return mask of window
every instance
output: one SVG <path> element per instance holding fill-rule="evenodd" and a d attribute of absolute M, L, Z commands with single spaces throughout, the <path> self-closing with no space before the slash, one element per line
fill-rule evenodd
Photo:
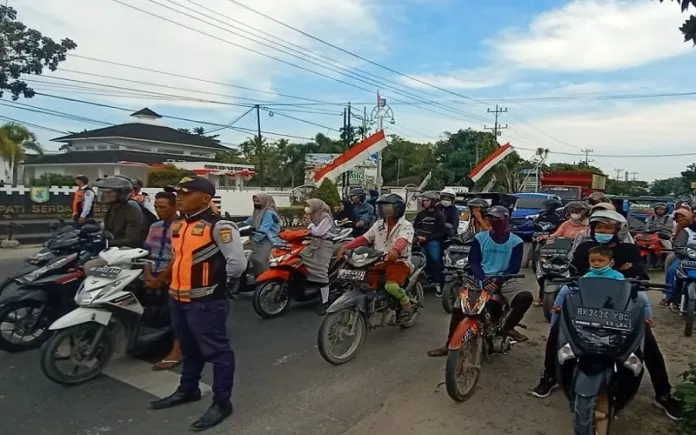
<path fill-rule="evenodd" d="M 161 153 L 170 154 L 178 154 L 183 155 L 184 153 L 183 151 L 174 149 L 161 149 L 157 150 Z"/>
<path fill-rule="evenodd" d="M 190 155 L 195 156 L 200 156 L 205 157 L 209 156 L 209 153 L 197 152 L 191 152 Z"/>
<path fill-rule="evenodd" d="M 119 145 L 111 145 L 110 144 L 109 149 L 113 150 L 117 150 L 119 149 Z"/>
<path fill-rule="evenodd" d="M 521 209 L 530 209 L 539 210 L 544 208 L 542 203 L 548 198 L 544 197 L 520 196 L 516 202 L 516 208 Z"/>
<path fill-rule="evenodd" d="M 108 146 L 106 145 L 98 145 L 97 148 L 99 150 L 107 150 L 108 148 Z"/>
<path fill-rule="evenodd" d="M 93 145 L 85 145 L 84 148 L 84 150 L 89 151 L 91 151 L 95 149 L 95 146 Z"/>
<path fill-rule="evenodd" d="M 554 195 L 558 196 L 562 199 L 564 203 L 568 201 L 578 200 L 582 198 L 581 188 L 576 186 L 543 186 L 540 188 L 540 192 Z"/>

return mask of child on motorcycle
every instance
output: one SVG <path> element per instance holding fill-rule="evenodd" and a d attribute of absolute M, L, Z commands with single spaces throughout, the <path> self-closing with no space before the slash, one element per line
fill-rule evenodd
<path fill-rule="evenodd" d="M 381 217 L 369 229 L 366 233 L 340 248 L 337 255 L 341 256 L 346 249 L 351 249 L 370 244 L 377 250 L 384 252 L 387 256 L 384 264 L 386 281 L 385 290 L 400 303 L 399 322 L 406 323 L 411 317 L 413 310 L 411 302 L 403 287 L 411 271 L 411 248 L 414 237 L 414 229 L 412 224 L 404 218 L 406 206 L 402 197 L 396 194 L 391 193 L 379 197 L 376 203 L 378 213 Z"/>
<path fill-rule="evenodd" d="M 556 238 L 574 238 L 579 234 L 586 230 L 589 221 L 587 220 L 589 212 L 587 205 L 580 201 L 572 201 L 566 207 L 566 211 L 570 219 L 561 224 L 555 232 L 548 237 L 548 238 L 552 240 Z"/>

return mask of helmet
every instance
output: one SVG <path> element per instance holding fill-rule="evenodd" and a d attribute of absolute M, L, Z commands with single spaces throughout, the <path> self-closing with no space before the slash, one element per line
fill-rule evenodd
<path fill-rule="evenodd" d="M 655 210 L 659 208 L 665 208 L 663 209 L 667 210 L 667 204 L 663 203 L 657 203 L 653 206 L 653 210 Z"/>
<path fill-rule="evenodd" d="M 96 186 L 101 189 L 112 190 L 118 193 L 118 202 L 124 202 L 128 200 L 133 191 L 133 184 L 129 178 L 122 176 L 113 176 L 100 180 Z"/>
<path fill-rule="evenodd" d="M 349 193 L 349 197 L 357 196 L 360 197 L 360 201 L 364 201 L 366 197 L 366 193 L 364 189 L 361 187 L 355 187 L 350 189 Z"/>
<path fill-rule="evenodd" d="M 446 188 L 441 191 L 439 195 L 441 200 L 450 199 L 448 200 L 454 201 L 456 198 L 456 192 L 452 189 Z"/>
<path fill-rule="evenodd" d="M 587 216 L 588 212 L 589 214 L 589 209 L 588 205 L 584 202 L 580 201 L 573 201 L 567 204 L 565 209 L 569 214 L 574 212 L 578 212 L 583 214 L 583 216 Z"/>
<path fill-rule="evenodd" d="M 603 192 L 592 192 L 587 199 L 587 202 L 591 205 L 595 205 L 599 203 L 605 202 L 610 202 L 607 197 Z"/>
<path fill-rule="evenodd" d="M 601 202 L 591 207 L 590 211 L 590 215 L 591 215 L 597 212 L 597 211 L 606 210 L 616 211 L 616 207 L 611 203 L 606 202 L 608 203 Z"/>
<path fill-rule="evenodd" d="M 544 200 L 542 204 L 544 207 L 546 211 L 554 211 L 558 208 L 562 206 L 562 202 L 555 198 L 551 198 Z"/>
<path fill-rule="evenodd" d="M 432 191 L 427 191 L 422 193 L 418 196 L 422 199 L 427 199 L 436 202 L 440 200 L 440 196 L 439 193 Z"/>
<path fill-rule="evenodd" d="M 404 216 L 406 207 L 404 199 L 400 195 L 393 193 L 389 193 L 380 196 L 376 202 L 378 210 L 377 211 L 379 216 L 382 217 L 381 205 L 393 205 L 395 209 L 395 216 L 397 219 Z"/>
<path fill-rule="evenodd" d="M 470 208 L 475 207 L 481 208 L 483 212 L 484 211 L 489 207 L 489 203 L 485 200 L 481 198 L 474 198 L 467 202 L 467 206 Z"/>
<path fill-rule="evenodd" d="M 595 236 L 595 230 L 597 223 L 607 223 L 615 226 L 616 230 L 614 234 L 614 239 L 618 239 L 618 236 L 624 226 L 628 226 L 628 223 L 625 217 L 619 213 L 613 210 L 598 210 L 589 219 L 590 235 L 594 240 Z"/>

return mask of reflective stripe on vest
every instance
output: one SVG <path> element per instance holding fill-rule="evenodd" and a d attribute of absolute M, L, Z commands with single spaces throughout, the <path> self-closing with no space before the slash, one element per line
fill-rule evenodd
<path fill-rule="evenodd" d="M 182 302 L 188 302 L 193 299 L 210 295 L 215 290 L 217 283 L 212 275 L 211 260 L 221 251 L 212 236 L 213 223 L 203 220 L 191 222 L 181 220 L 172 224 L 172 246 L 174 257 L 170 287 L 170 294 L 173 298 Z"/>

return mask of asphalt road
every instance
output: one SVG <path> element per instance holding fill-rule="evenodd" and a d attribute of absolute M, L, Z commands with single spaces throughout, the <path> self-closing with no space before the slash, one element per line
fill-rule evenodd
<path fill-rule="evenodd" d="M 284 318 L 262 321 L 253 311 L 249 300 L 232 301 L 229 328 L 237 358 L 237 381 L 234 394 L 235 415 L 220 427 L 206 433 L 268 434 L 340 434 L 371 413 L 378 410 L 387 396 L 409 385 L 409 380 L 420 375 L 429 365 L 424 351 L 443 340 L 448 319 L 442 310 L 438 300 L 430 296 L 417 326 L 406 331 L 395 328 L 380 329 L 369 334 L 358 357 L 346 366 L 334 367 L 323 360 L 316 349 L 316 335 L 321 318 L 314 313 L 314 307 L 292 307 Z M 130 367 L 125 376 L 103 376 L 89 383 L 69 388 L 54 384 L 43 376 L 39 366 L 39 351 L 18 354 L 0 353 L 0 435 L 22 434 L 81 435 L 114 434 L 127 435 L 187 433 L 189 424 L 208 406 L 208 398 L 198 403 L 161 411 L 147 410 L 148 402 L 156 398 L 145 391 L 158 391 L 161 397 L 176 388 L 176 376 L 152 373 L 146 363 L 125 358 L 119 364 Z M 20 255 L 4 256 L 0 257 L 0 274 L 2 278 L 21 263 Z M 212 370 L 208 366 L 202 381 L 212 383 Z"/>

